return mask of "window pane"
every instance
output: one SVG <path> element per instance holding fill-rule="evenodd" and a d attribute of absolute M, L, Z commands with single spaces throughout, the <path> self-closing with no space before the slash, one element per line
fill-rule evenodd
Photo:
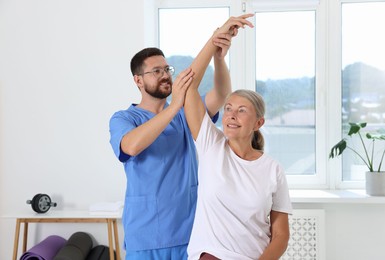
<path fill-rule="evenodd" d="M 175 67 L 175 76 L 188 67 L 209 38 L 217 27 L 228 19 L 229 15 L 229 8 L 225 7 L 219 8 L 183 8 L 159 9 L 159 45 L 166 57 L 169 63 Z M 205 93 L 212 87 L 213 71 L 214 71 L 213 64 L 210 64 L 202 81 L 200 88 L 200 93 Z"/>
<path fill-rule="evenodd" d="M 385 23 L 385 2 L 369 2 L 367 3 L 348 3 L 342 4 L 342 116 L 343 136 L 346 136 L 349 122 L 367 122 L 368 126 L 364 129 L 371 130 L 385 127 L 385 54 L 384 50 L 385 42 L 385 35 L 383 32 L 383 26 Z M 356 155 L 349 151 L 343 153 L 343 180 L 347 181 L 364 180 L 365 165 L 360 167 L 363 163 Z M 356 149 L 362 154 L 361 145 L 360 141 L 356 139 L 348 140 L 348 145 Z M 374 160 L 374 165 L 378 167 L 379 161 L 381 154 L 380 150 L 375 150 L 374 155 L 377 159 Z M 377 142 L 377 148 L 383 147 L 383 141 Z M 362 170 L 354 170 L 358 168 Z"/>
<path fill-rule="evenodd" d="M 180 72 L 190 66 L 193 60 L 209 38 L 217 27 L 226 21 L 229 17 L 229 7 L 220 7 L 218 8 L 181 8 L 159 9 L 159 46 L 164 53 L 169 64 L 175 67 L 174 79 Z M 205 73 L 199 88 L 199 93 L 204 94 L 213 87 L 214 66 L 212 62 L 208 67 Z M 220 116 L 217 122 L 217 126 L 221 126 L 222 111 L 220 111 Z M 225 61 L 228 63 L 228 54 Z"/>
<path fill-rule="evenodd" d="M 315 174 L 315 51 L 315 11 L 290 11 L 286 12 L 268 12 L 256 13 L 255 19 L 256 37 L 256 90 L 263 95 L 266 102 L 266 122 L 263 128 L 267 146 L 266 151 L 281 162 L 285 168 L 287 174 L 304 174 L 311 175 Z"/>

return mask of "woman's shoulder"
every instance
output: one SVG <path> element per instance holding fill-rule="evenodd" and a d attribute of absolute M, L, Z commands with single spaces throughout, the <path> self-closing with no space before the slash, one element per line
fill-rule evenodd
<path fill-rule="evenodd" d="M 271 166 L 276 168 L 283 169 L 283 167 L 279 161 L 275 158 L 269 154 L 265 152 L 264 151 L 261 157 L 260 156 L 261 161 L 262 161 L 267 164 L 271 165 Z"/>

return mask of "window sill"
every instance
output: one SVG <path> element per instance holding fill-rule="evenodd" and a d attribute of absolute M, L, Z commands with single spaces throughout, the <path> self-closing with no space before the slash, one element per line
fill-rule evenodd
<path fill-rule="evenodd" d="M 292 203 L 297 203 L 295 204 L 304 203 L 328 203 L 363 204 L 385 204 L 385 197 L 375 196 L 370 196 L 365 193 L 365 190 L 290 190 L 290 195 Z"/>

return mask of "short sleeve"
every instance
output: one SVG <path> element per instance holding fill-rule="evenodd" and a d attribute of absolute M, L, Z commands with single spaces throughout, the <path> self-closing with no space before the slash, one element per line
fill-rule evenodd
<path fill-rule="evenodd" d="M 122 162 L 127 161 L 130 157 L 129 155 L 124 153 L 121 149 L 120 143 L 124 135 L 131 131 L 133 129 L 137 127 L 135 123 L 130 118 L 126 116 L 121 112 L 116 112 L 111 118 L 109 123 L 110 139 L 110 143 L 114 152 L 118 159 Z"/>
<path fill-rule="evenodd" d="M 272 210 L 285 213 L 292 214 L 292 206 L 290 198 L 288 186 L 285 173 L 281 165 L 278 165 L 277 169 L 277 173 L 276 177 L 277 185 L 275 192 L 273 194 L 273 201 Z"/>
<path fill-rule="evenodd" d="M 223 133 L 217 128 L 210 118 L 207 112 L 206 112 L 202 121 L 198 136 L 195 142 L 197 151 L 198 151 L 198 154 L 204 154 L 211 146 L 225 138 Z"/>

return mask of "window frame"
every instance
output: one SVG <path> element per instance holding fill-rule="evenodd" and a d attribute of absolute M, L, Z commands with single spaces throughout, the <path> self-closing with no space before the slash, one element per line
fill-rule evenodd
<path fill-rule="evenodd" d="M 328 99 L 330 102 L 328 114 L 334 115 L 327 121 L 331 125 L 338 126 L 339 132 L 334 129 L 328 129 L 327 135 L 329 136 L 328 141 L 328 147 L 332 147 L 336 143 L 343 138 L 342 131 L 342 57 L 342 5 L 346 3 L 359 3 L 384 2 L 384 0 L 341 0 L 335 1 L 331 0 L 327 0 L 328 4 L 329 33 L 328 52 L 328 80 L 329 84 L 328 93 L 329 91 Z M 331 177 L 332 184 L 335 189 L 365 189 L 365 181 L 348 180 L 343 181 L 342 163 L 342 158 L 341 156 L 330 161 L 328 167 L 328 173 Z"/>
<path fill-rule="evenodd" d="M 253 0 L 249 1 L 241 0 L 187 0 L 183 1 L 173 0 L 147 0 L 145 4 L 145 18 L 150 16 L 154 18 L 145 21 L 145 28 L 148 29 L 145 34 L 145 43 L 149 45 L 158 46 L 158 36 L 159 32 L 158 21 L 158 9 L 165 8 L 229 7 L 230 16 L 237 16 L 243 13 L 271 11 L 306 11 L 311 10 L 315 11 L 315 45 L 315 63 L 316 123 L 315 135 L 316 139 L 316 175 L 287 175 L 289 189 L 343 189 L 364 188 L 364 181 L 342 181 L 342 163 L 341 158 L 329 159 L 328 155 L 332 146 L 342 138 L 341 104 L 342 100 L 341 85 L 342 57 L 341 40 L 341 27 L 342 3 L 351 3 L 380 2 L 384 0 L 290 0 Z M 255 57 L 255 31 L 246 29 L 233 42 L 229 53 L 230 57 L 229 61 L 230 73 L 233 85 L 233 90 L 240 88 L 248 88 L 254 90 L 255 86 L 255 59 L 249 57 Z M 221 21 L 217 22 L 220 27 Z"/>
<path fill-rule="evenodd" d="M 316 121 L 315 135 L 316 149 L 315 153 L 316 159 L 316 171 L 314 175 L 286 175 L 290 188 L 314 188 L 324 189 L 328 187 L 326 171 L 326 159 L 323 155 L 327 152 L 323 133 L 326 131 L 325 125 L 326 117 L 326 112 L 318 107 L 324 107 L 325 99 L 324 91 L 322 86 L 325 86 L 325 66 L 326 62 L 325 58 L 325 43 L 321 41 L 325 38 L 325 31 L 321 29 L 325 27 L 326 19 L 321 16 L 325 13 L 324 8 L 325 3 L 311 0 L 307 1 L 301 0 L 298 1 L 294 0 L 289 4 L 285 1 L 274 0 L 273 4 L 269 5 L 268 1 L 254 1 L 248 3 L 248 12 L 253 12 L 296 11 L 314 11 L 315 13 L 315 62 L 315 91 L 316 95 L 315 99 L 316 107 L 315 111 L 316 115 L 315 117 Z M 247 57 L 255 57 L 255 30 L 247 30 L 246 33 L 249 40 L 246 41 Z M 246 86 L 251 86 L 254 91 L 256 77 L 255 72 L 255 60 L 245 66 L 246 70 L 247 80 Z"/>

